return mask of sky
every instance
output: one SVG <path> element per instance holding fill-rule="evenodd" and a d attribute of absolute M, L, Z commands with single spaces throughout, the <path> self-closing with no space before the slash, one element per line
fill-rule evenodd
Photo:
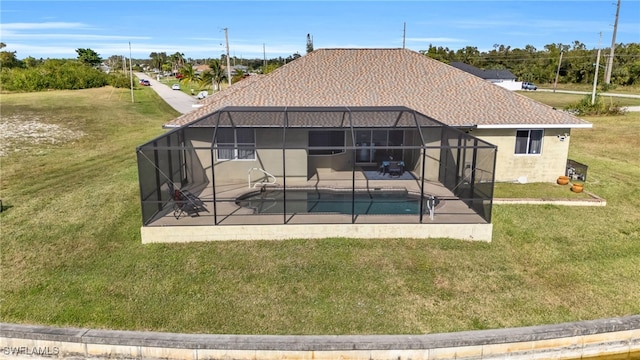
<path fill-rule="evenodd" d="M 198 1 L 136 0 L 125 1 L 87 0 L 62 1 L 2 0 L 0 4 L 0 41 L 6 44 L 4 51 L 16 51 L 16 58 L 77 58 L 77 48 L 90 48 L 105 59 L 115 54 L 136 59 L 147 59 L 152 52 L 165 52 L 169 55 L 179 52 L 192 59 L 218 58 L 226 52 L 227 37 L 230 56 L 255 59 L 286 57 L 296 53 L 306 55 L 307 34 L 311 36 L 314 48 L 406 48 L 417 51 L 429 49 L 429 45 L 457 50 L 470 46 L 482 51 L 490 51 L 498 44 L 522 49 L 529 44 L 541 51 L 548 44 L 572 45 L 576 41 L 583 43 L 587 49 L 608 48 L 611 44 L 616 16 L 617 0 L 519 0 L 485 1 L 481 0 L 365 1 L 222 1 L 202 0 Z M 640 43 L 640 0 L 621 0 L 616 39 L 616 43 Z"/>

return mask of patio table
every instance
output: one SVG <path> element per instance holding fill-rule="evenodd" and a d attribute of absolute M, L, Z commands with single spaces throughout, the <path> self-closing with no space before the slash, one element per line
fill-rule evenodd
<path fill-rule="evenodd" d="M 386 161 L 382 161 L 380 166 L 379 171 L 380 173 L 385 174 L 388 172 L 388 168 L 390 164 L 390 161 L 388 160 L 384 160 Z M 402 161 L 398 161 L 398 165 L 403 167 L 404 169 L 405 163 Z"/>

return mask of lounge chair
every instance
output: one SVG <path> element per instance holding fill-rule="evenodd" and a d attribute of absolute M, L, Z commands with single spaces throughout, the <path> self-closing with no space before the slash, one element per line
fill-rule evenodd
<path fill-rule="evenodd" d="M 195 216 L 199 216 L 199 211 L 208 211 L 204 205 L 204 202 L 197 196 L 187 190 L 181 190 L 176 188 L 172 182 L 167 182 L 168 190 L 170 198 L 173 204 L 174 218 L 179 219 L 184 214 L 190 215 L 195 214 Z"/>

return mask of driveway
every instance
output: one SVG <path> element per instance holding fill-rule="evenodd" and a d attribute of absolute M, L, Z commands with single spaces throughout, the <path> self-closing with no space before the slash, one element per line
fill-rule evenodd
<path fill-rule="evenodd" d="M 184 91 L 173 90 L 168 86 L 143 73 L 136 72 L 135 75 L 138 79 L 148 79 L 151 84 L 151 88 L 172 107 L 179 112 L 183 114 L 187 113 L 197 108 L 198 99 L 183 92 Z"/>

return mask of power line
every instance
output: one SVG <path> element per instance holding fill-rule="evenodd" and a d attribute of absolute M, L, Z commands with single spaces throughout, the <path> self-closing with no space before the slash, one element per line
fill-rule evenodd
<path fill-rule="evenodd" d="M 517 62 L 526 61 L 549 60 L 556 60 L 558 56 L 540 57 L 534 56 L 526 58 L 512 58 L 507 56 L 503 57 L 491 57 L 484 55 L 486 56 L 466 57 L 464 59 L 475 60 L 498 61 L 510 62 L 513 61 L 519 61 Z M 579 55 L 567 56 L 565 52 L 564 58 L 567 59 L 592 58 L 595 54 Z M 616 57 L 623 58 L 640 58 L 640 54 L 624 54 L 620 55 L 616 55 Z M 610 55 L 604 55 L 607 59 Z"/>

